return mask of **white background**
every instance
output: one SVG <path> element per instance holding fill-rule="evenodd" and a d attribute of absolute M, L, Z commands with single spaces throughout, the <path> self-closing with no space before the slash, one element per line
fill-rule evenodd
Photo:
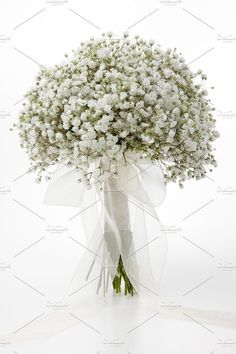
<path fill-rule="evenodd" d="M 165 0 L 127 1 L 121 0 L 114 2 L 106 0 L 96 1 L 65 1 L 59 0 L 51 1 L 1 0 L 0 19 L 0 164 L 1 168 L 0 181 L 0 333 L 12 331 L 23 326 L 60 301 L 84 250 L 69 237 L 78 238 L 83 244 L 84 240 L 78 217 L 68 221 L 78 210 L 71 208 L 47 207 L 42 204 L 47 184 L 35 184 L 33 175 L 25 174 L 28 167 L 28 160 L 25 152 L 21 150 L 16 133 L 9 130 L 16 119 L 21 106 L 24 92 L 32 85 L 39 65 L 52 65 L 62 60 L 64 53 L 69 52 L 91 36 L 99 36 L 101 32 L 111 30 L 118 36 L 125 30 L 159 42 L 164 47 L 176 47 L 182 53 L 193 70 L 200 68 L 208 75 L 207 87 L 216 87 L 209 93 L 216 108 L 217 127 L 221 135 L 215 145 L 218 168 L 204 180 L 187 182 L 183 191 L 173 184 L 167 186 L 167 196 L 164 202 L 158 209 L 158 213 L 166 229 L 169 243 L 168 256 L 162 283 L 162 290 L 171 299 L 173 307 L 182 305 L 222 311 L 236 312 L 236 226 L 235 222 L 236 186 L 235 152 L 236 148 L 236 106 L 235 102 L 236 40 L 235 4 L 233 0 L 217 1 L 204 0 L 192 1 Z M 193 321 L 178 323 L 174 321 L 159 321 L 155 318 L 146 322 L 128 337 L 108 337 L 91 333 L 90 329 L 82 324 L 72 331 L 48 340 L 23 344 L 0 342 L 0 353 L 90 353 L 138 353 L 185 354 L 236 353 L 236 333 L 232 329 L 219 327 L 211 331 Z M 111 313 L 100 318 L 108 323 L 108 328 L 114 320 Z M 137 324 L 149 319 L 150 315 L 143 313 Z M 114 345 L 106 344 L 116 341 Z"/>

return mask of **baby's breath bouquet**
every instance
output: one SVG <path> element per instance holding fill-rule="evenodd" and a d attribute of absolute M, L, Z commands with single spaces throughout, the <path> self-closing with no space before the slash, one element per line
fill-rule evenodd
<path fill-rule="evenodd" d="M 37 182 L 44 176 L 50 180 L 48 169 L 51 165 L 62 164 L 77 170 L 80 181 L 89 188 L 96 184 L 101 190 L 106 182 L 119 178 L 118 164 L 126 161 L 126 156 L 131 153 L 140 158 L 161 166 L 166 182 L 178 182 L 181 187 L 186 179 L 202 179 L 211 167 L 217 165 L 212 150 L 212 143 L 218 136 L 215 126 L 215 120 L 212 113 L 213 109 L 204 86 L 206 76 L 202 71 L 192 72 L 181 55 L 174 49 L 163 50 L 152 40 L 148 41 L 136 36 L 130 39 L 127 33 L 120 39 L 115 38 L 110 32 L 99 38 L 82 42 L 71 56 L 66 55 L 65 61 L 52 67 L 40 69 L 35 84 L 26 94 L 26 101 L 16 126 L 19 132 L 22 147 L 25 148 L 32 163 L 31 170 L 37 171 Z M 112 284 L 118 293 L 121 288 L 121 281 L 125 280 L 126 292 L 133 294 L 134 288 L 126 273 L 121 255 L 117 265 L 117 271 Z"/>

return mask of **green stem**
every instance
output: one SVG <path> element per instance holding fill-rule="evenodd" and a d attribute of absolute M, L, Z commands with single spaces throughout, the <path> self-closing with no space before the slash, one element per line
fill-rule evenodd
<path fill-rule="evenodd" d="M 124 289 L 124 293 L 125 295 L 130 294 L 133 296 L 135 292 L 135 289 L 128 277 L 123 264 L 122 258 L 120 255 L 119 260 L 117 267 L 117 273 L 114 278 L 113 281 L 113 288 L 116 293 L 116 294 L 121 293 L 121 289 L 122 281 L 123 280 L 125 288 Z"/>

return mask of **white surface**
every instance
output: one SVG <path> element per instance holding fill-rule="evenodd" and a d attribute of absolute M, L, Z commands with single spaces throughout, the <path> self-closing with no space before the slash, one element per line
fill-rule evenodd
<path fill-rule="evenodd" d="M 1 221 L 0 226 L 0 333 L 20 328 L 60 301 L 84 250 L 68 236 L 84 241 L 79 216 L 69 220 L 79 211 L 75 208 L 47 207 L 42 204 L 46 184 L 36 185 L 32 174 L 21 177 L 28 167 L 27 155 L 20 149 L 17 135 L 8 130 L 16 119 L 23 93 L 33 82 L 39 66 L 33 60 L 43 65 L 50 65 L 61 61 L 64 53 L 73 49 L 82 40 L 102 32 L 68 9 L 73 10 L 103 30 L 113 30 L 117 35 L 141 19 L 146 18 L 130 29 L 131 33 L 154 39 L 165 47 L 177 47 L 183 54 L 193 69 L 202 68 L 208 75 L 208 85 L 216 88 L 211 94 L 212 101 L 216 107 L 217 125 L 222 137 L 216 142 L 218 167 L 205 181 L 186 183 L 184 190 L 179 190 L 177 185 L 168 185 L 166 200 L 157 211 L 166 228 L 169 245 L 169 252 L 162 285 L 163 292 L 174 301 L 172 305 L 180 305 L 236 312 L 236 299 L 235 207 L 236 201 L 235 134 L 236 122 L 235 89 L 236 30 L 234 1 L 186 1 L 169 4 L 151 0 L 134 2 L 120 1 L 65 1 L 54 5 L 48 1 L 1 1 L 0 22 L 0 78 L 1 82 L 0 95 L 0 157 L 1 163 L 0 186 Z M 85 325 L 81 324 L 73 329 L 51 339 L 19 344 L 0 343 L 0 353 L 76 353 L 80 351 L 84 353 L 162 353 L 175 354 L 236 353 L 236 332 L 229 329 L 208 327 L 214 334 L 194 321 L 161 320 L 158 316 L 145 323 L 128 335 L 116 328 L 132 321 L 133 328 L 152 316 L 152 311 L 128 300 L 122 300 L 120 304 L 91 318 L 88 323 L 102 329 L 101 334 L 94 333 Z M 106 342 L 125 342 L 112 346 Z M 30 19 L 29 18 L 41 10 L 42 12 Z M 156 12 L 147 17 L 146 16 L 158 8 Z"/>

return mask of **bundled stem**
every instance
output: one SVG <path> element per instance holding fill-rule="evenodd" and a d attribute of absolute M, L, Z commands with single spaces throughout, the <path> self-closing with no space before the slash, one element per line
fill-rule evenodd
<path fill-rule="evenodd" d="M 114 278 L 113 281 L 113 289 L 115 290 L 116 294 L 121 293 L 122 280 L 124 283 L 124 293 L 125 295 L 129 294 L 133 296 L 135 292 L 135 289 L 128 277 L 123 264 L 122 258 L 120 255 L 119 260 L 117 267 L 117 273 Z"/>
<path fill-rule="evenodd" d="M 117 264 L 116 269 L 116 273 L 113 279 L 112 284 L 116 294 L 121 294 L 123 282 L 124 284 L 124 293 L 125 295 L 129 294 L 134 295 L 135 289 L 130 280 L 126 272 L 124 264 L 124 260 L 128 255 L 132 246 L 132 233 L 130 227 L 130 219 L 128 199 L 127 195 L 119 188 L 119 184 L 115 178 L 109 178 L 105 181 L 104 196 L 104 204 L 105 212 L 104 229 L 105 231 L 104 236 L 108 253 L 112 264 Z M 122 260 L 121 252 L 124 258 Z"/>

